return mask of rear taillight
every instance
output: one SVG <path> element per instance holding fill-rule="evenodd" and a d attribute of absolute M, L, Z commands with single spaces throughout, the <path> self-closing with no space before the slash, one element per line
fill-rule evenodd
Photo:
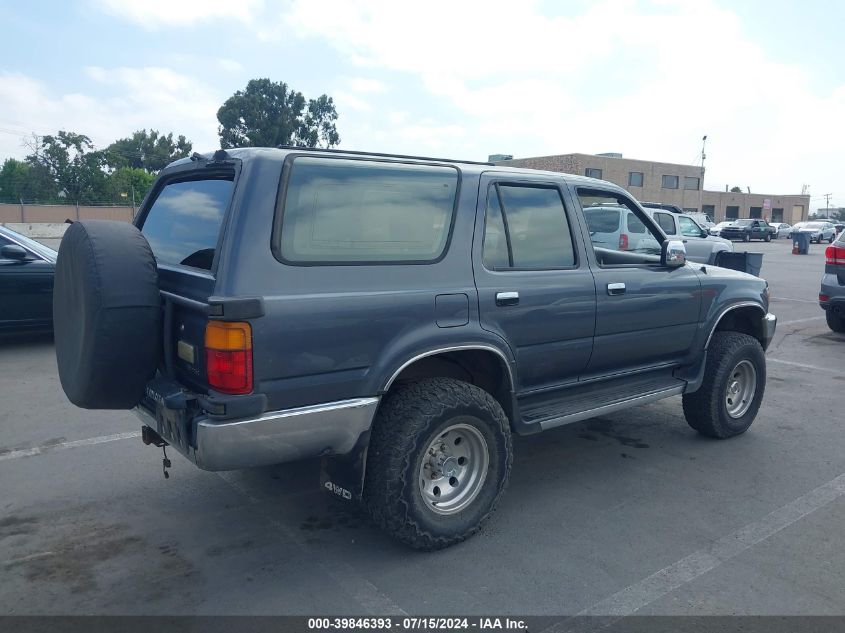
<path fill-rule="evenodd" d="M 830 298 L 828 295 L 823 294 L 819 294 L 819 301 L 825 303 L 823 302 L 828 302 Z"/>
<path fill-rule="evenodd" d="M 831 245 L 825 249 L 826 264 L 831 265 L 845 265 L 845 247 Z"/>
<path fill-rule="evenodd" d="M 619 250 L 627 250 L 629 246 L 629 239 L 627 234 L 621 233 L 619 239 Z"/>
<path fill-rule="evenodd" d="M 206 366 L 208 382 L 211 387 L 221 392 L 229 394 L 246 394 L 252 392 L 253 386 L 252 337 L 250 324 L 243 322 L 210 321 L 207 325 L 205 335 Z"/>

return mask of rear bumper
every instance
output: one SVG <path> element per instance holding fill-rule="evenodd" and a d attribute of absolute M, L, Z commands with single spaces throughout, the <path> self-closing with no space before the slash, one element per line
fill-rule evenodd
<path fill-rule="evenodd" d="M 264 413 L 260 416 L 236 420 L 217 421 L 201 416 L 189 421 L 179 419 L 183 412 L 170 410 L 158 405 L 155 415 L 144 406 L 136 407 L 135 412 L 144 424 L 156 430 L 159 435 L 201 469 L 213 471 L 239 469 L 273 464 L 320 456 L 347 454 L 354 449 L 361 435 L 369 431 L 379 401 L 377 397 L 346 400 Z"/>

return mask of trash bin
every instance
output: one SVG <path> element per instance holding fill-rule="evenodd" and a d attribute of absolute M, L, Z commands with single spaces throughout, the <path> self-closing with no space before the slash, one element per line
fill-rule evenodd
<path fill-rule="evenodd" d="M 793 233 L 793 254 L 799 254 L 804 255 L 808 254 L 810 241 L 810 233 L 798 231 Z"/>
<path fill-rule="evenodd" d="M 719 252 L 716 261 L 716 265 L 722 267 L 748 273 L 759 277 L 763 261 L 763 253 L 739 252 Z"/>

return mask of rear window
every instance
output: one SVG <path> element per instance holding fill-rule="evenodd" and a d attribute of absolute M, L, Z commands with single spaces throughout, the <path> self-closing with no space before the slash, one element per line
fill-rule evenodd
<path fill-rule="evenodd" d="M 621 214 L 620 210 L 613 209 L 589 208 L 584 209 L 585 216 L 590 233 L 613 233 L 618 232 Z"/>
<path fill-rule="evenodd" d="M 233 179 L 214 179 L 188 180 L 169 183 L 161 190 L 146 215 L 141 229 L 149 243 L 158 263 L 183 265 L 207 270 L 211 269 L 224 215 L 232 195 Z"/>
<path fill-rule="evenodd" d="M 279 241 L 282 260 L 294 263 L 350 264 L 404 262 L 411 263 L 429 263 L 438 260 L 444 253 L 450 232 L 458 183 L 458 171 L 451 167 L 402 164 L 355 160 L 298 157 L 293 160 L 284 203 Z"/>

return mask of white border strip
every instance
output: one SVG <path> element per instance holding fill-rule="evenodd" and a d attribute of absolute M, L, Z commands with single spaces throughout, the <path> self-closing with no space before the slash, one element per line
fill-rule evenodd
<path fill-rule="evenodd" d="M 14 450 L 0 455 L 0 461 L 4 461 L 8 460 L 34 456 L 54 451 L 85 446 L 89 446 L 127 439 L 140 437 L 141 433 L 138 431 L 129 432 L 97 437 L 54 444 L 43 445 L 28 449 Z"/>

